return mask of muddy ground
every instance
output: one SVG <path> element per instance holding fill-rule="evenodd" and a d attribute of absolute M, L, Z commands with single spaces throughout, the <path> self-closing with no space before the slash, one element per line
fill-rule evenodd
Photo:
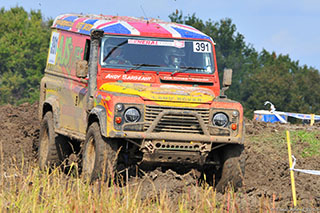
<path fill-rule="evenodd" d="M 292 205 L 292 201 L 288 159 L 284 134 L 285 129 L 305 129 L 308 131 L 315 131 L 320 141 L 320 125 L 312 127 L 299 125 L 286 125 L 259 123 L 254 121 L 246 120 L 246 140 L 245 145 L 246 167 L 244 182 L 244 187 L 240 190 L 240 194 L 245 202 L 249 203 L 251 208 L 261 205 L 262 198 L 265 200 L 274 201 L 277 208 L 290 208 Z M 7 166 L 13 163 L 19 163 L 23 161 L 28 164 L 34 164 L 36 161 L 36 147 L 38 142 L 39 134 L 38 108 L 36 103 L 32 105 L 26 103 L 19 106 L 14 106 L 8 105 L 0 106 L 0 155 L 1 165 Z M 150 180 L 153 181 L 152 188 L 159 190 L 165 188 L 172 198 L 174 199 L 182 192 L 185 185 L 192 185 L 196 184 L 192 174 L 179 175 L 169 169 L 165 172 L 157 170 L 148 174 L 148 180 L 143 179 L 142 197 L 148 197 L 147 193 L 151 187 Z M 300 173 L 295 173 L 296 188 L 300 207 L 304 207 L 308 208 L 312 207 L 317 208 L 320 212 L 320 176 L 311 175 Z M 299 158 L 296 167 L 297 168 L 320 170 L 320 157 L 307 157 L 303 158 Z M 302 149 L 309 144 L 302 143 L 298 145 L 298 149 Z M 218 197 L 224 196 L 218 193 Z M 2 171 L 6 171 L 4 167 Z"/>

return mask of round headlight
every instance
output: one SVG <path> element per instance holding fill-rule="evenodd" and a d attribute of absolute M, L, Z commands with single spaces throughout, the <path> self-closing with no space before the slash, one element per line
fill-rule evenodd
<path fill-rule="evenodd" d="M 229 121 L 228 116 L 226 114 L 222 113 L 216 113 L 213 117 L 212 121 L 213 125 L 221 127 L 223 127 L 227 126 L 227 125 Z"/>
<path fill-rule="evenodd" d="M 141 116 L 139 110 L 135 108 L 129 108 L 125 111 L 124 116 L 124 118 L 126 122 L 137 122 L 140 118 Z"/>

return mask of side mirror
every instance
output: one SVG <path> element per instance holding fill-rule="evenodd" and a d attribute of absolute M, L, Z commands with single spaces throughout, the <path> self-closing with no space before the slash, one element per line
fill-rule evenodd
<path fill-rule="evenodd" d="M 232 82 L 232 69 L 224 69 L 223 82 L 223 86 L 220 91 L 220 97 L 222 98 L 226 98 L 227 96 L 225 95 L 225 91 L 228 89 Z"/>
<path fill-rule="evenodd" d="M 229 87 L 232 83 L 232 69 L 224 69 L 223 82 L 223 87 Z"/>
<path fill-rule="evenodd" d="M 78 60 L 76 63 L 76 76 L 79 78 L 86 78 L 88 73 L 88 62 L 85 60 Z"/>

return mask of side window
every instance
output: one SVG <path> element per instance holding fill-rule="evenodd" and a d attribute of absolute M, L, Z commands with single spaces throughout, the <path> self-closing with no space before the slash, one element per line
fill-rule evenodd
<path fill-rule="evenodd" d="M 84 55 L 83 56 L 83 60 L 89 61 L 90 51 L 90 44 L 91 42 L 88 38 L 86 41 Z"/>

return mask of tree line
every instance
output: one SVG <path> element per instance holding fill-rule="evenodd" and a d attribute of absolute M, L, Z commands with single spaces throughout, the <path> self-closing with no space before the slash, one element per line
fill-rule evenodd
<path fill-rule="evenodd" d="M 237 31 L 236 25 L 228 18 L 217 21 L 208 20 L 204 21 L 198 18 L 195 14 L 184 16 L 182 12 L 177 12 L 169 15 L 170 21 L 191 25 L 213 38 L 216 44 L 216 51 L 219 74 L 221 80 L 224 68 L 233 68 L 233 84 L 227 92 L 228 97 L 242 103 L 244 107 L 246 116 L 252 117 L 253 110 L 266 108 L 262 105 L 268 100 L 275 104 L 278 110 L 284 111 L 320 114 L 320 76 L 319 71 L 306 65 L 300 66 L 298 61 L 293 61 L 289 56 L 263 50 L 259 52 L 255 50 L 253 46 L 245 43 L 245 37 Z M 44 18 L 40 10 L 27 12 L 20 6 L 7 10 L 0 8 L 0 106 L 7 103 L 16 104 L 37 101 L 39 96 L 39 84 L 44 72 L 47 58 L 50 35 L 50 28 L 53 20 Z"/>
<path fill-rule="evenodd" d="M 25 11 L 22 7 L 15 7 L 7 11 L 3 8 L 0 9 L 0 104 L 10 103 L 11 104 L 19 104 L 25 102 L 33 102 L 39 99 L 39 84 L 45 69 L 48 47 L 50 36 L 50 25 L 52 24 L 52 20 L 45 21 L 40 11 L 32 11 L 29 13 Z"/>

